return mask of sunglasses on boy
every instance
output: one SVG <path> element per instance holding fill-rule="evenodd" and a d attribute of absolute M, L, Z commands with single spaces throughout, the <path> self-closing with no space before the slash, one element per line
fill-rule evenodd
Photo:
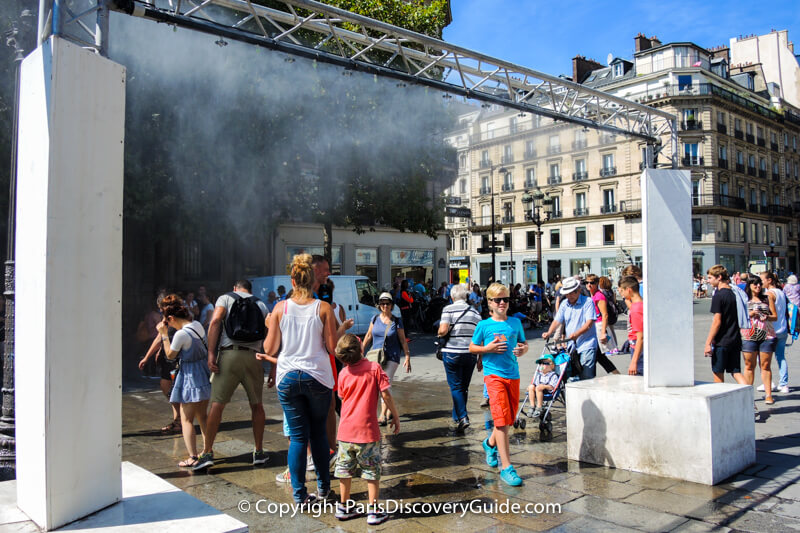
<path fill-rule="evenodd" d="M 497 304 L 504 303 L 509 303 L 510 301 L 510 297 L 500 297 L 498 298 L 491 298 L 488 300 L 492 301 Z"/>

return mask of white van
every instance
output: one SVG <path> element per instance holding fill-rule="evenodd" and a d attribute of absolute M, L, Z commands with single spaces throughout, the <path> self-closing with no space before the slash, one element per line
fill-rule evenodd
<path fill-rule="evenodd" d="M 354 325 L 348 332 L 363 336 L 369 328 L 372 318 L 380 312 L 376 306 L 377 300 L 380 293 L 375 285 L 369 278 L 362 276 L 332 275 L 331 278 L 335 286 L 333 301 L 344 308 L 346 317 L 354 320 Z M 283 285 L 288 293 L 292 289 L 290 275 L 279 275 L 250 278 L 253 288 L 254 295 L 266 302 L 269 291 L 275 291 L 277 296 L 277 287 Z M 400 316 L 399 311 L 395 305 L 392 312 L 396 316 Z"/>

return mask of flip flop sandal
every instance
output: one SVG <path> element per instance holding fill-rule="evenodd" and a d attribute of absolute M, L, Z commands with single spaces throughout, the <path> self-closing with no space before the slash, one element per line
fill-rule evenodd
<path fill-rule="evenodd" d="M 182 430 L 180 421 L 172 421 L 167 425 L 161 428 L 161 433 L 174 433 L 183 431 Z"/>
<path fill-rule="evenodd" d="M 764 402 L 767 405 L 771 405 L 775 404 L 775 402 L 773 398 L 767 398 L 769 399 L 765 399 Z"/>
<path fill-rule="evenodd" d="M 378 424 L 383 427 L 387 426 L 388 422 L 387 419 L 381 417 L 381 418 L 378 419 Z"/>
<path fill-rule="evenodd" d="M 196 456 L 191 456 L 178 464 L 179 467 L 191 467 L 195 466 L 198 462 L 198 456 L 194 455 Z"/>

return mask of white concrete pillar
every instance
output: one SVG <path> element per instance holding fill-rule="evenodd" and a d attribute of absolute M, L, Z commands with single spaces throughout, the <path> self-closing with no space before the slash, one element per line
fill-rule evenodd
<path fill-rule="evenodd" d="M 642 233 L 644 262 L 644 369 L 645 387 L 674 387 L 694 385 L 694 369 L 691 222 L 691 179 L 689 171 L 645 169 L 641 178 L 643 213 Z"/>
<path fill-rule="evenodd" d="M 121 500 L 121 348 L 122 224 L 125 67 L 53 36 L 22 63 L 18 171 L 16 274 L 16 378 L 17 495 L 19 507 L 42 528 L 54 529 Z"/>

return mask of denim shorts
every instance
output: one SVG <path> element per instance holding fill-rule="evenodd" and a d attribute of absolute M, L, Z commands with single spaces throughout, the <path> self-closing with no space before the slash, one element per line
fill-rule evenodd
<path fill-rule="evenodd" d="M 742 340 L 742 351 L 752 353 L 774 353 L 778 338 L 774 337 L 760 341 Z"/>

